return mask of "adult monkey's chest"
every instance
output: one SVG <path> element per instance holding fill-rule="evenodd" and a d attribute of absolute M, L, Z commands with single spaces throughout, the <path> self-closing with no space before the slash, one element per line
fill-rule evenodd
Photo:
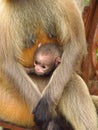
<path fill-rule="evenodd" d="M 20 59 L 19 60 L 19 61 L 23 66 L 28 67 L 33 67 L 34 65 L 34 61 L 33 56 L 35 52 L 39 45 L 39 44 L 43 45 L 44 44 L 51 43 L 49 44 L 56 43 L 58 44 L 58 41 L 56 37 L 49 37 L 49 35 L 45 32 L 43 30 L 39 30 L 38 32 L 37 30 L 37 35 L 35 40 L 33 44 L 31 45 L 29 46 L 31 47 L 25 47 L 22 51 L 22 55 Z"/>
<path fill-rule="evenodd" d="M 56 14 L 57 14 L 57 10 L 59 14 L 59 9 L 55 8 L 53 4 L 52 5 L 50 1 L 51 0 L 47 1 L 43 0 L 43 2 L 39 1 L 35 1 L 35 3 L 31 5 L 28 4 L 28 12 L 25 12 L 25 10 L 22 12 L 21 16 L 23 16 L 23 12 L 24 12 L 24 17 L 19 17 L 19 25 L 22 24 L 18 28 L 22 27 L 20 31 L 22 30 L 23 32 L 23 36 L 19 36 L 21 40 L 25 46 L 22 50 L 22 55 L 19 60 L 19 61 L 23 66 L 28 67 L 32 67 L 33 65 L 33 56 L 35 51 L 38 47 L 39 44 L 55 43 L 59 43 L 56 36 L 57 36 L 56 27 L 57 20 L 61 18 L 58 18 L 58 14 L 57 17 L 54 12 L 53 13 L 53 8 L 57 9 Z M 25 15 L 26 13 L 26 17 Z M 48 5 L 47 3 L 48 2 Z M 32 41 L 34 42 L 31 42 Z"/>

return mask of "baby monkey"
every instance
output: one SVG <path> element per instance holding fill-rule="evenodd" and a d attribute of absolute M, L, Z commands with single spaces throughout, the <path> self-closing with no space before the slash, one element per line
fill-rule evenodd
<path fill-rule="evenodd" d="M 47 75 L 52 73 L 55 68 L 59 65 L 61 61 L 61 57 L 62 53 L 61 49 L 57 44 L 53 43 L 49 43 L 49 44 L 40 45 L 36 51 L 35 50 L 34 59 L 34 68 L 28 70 L 28 73 L 34 73 L 40 76 L 42 76 Z"/>

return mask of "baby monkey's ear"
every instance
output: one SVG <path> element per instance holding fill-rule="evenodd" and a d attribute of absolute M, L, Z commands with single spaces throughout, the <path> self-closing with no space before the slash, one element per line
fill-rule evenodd
<path fill-rule="evenodd" d="M 57 58 L 56 56 L 55 63 L 56 68 L 61 62 L 61 58 L 58 56 Z"/>

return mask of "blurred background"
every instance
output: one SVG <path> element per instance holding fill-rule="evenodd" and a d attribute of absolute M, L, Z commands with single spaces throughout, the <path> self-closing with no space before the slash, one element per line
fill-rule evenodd
<path fill-rule="evenodd" d="M 84 10 L 83 15 L 84 22 L 86 35 L 88 50 L 88 54 L 86 58 L 86 59 L 83 60 L 83 63 L 81 67 L 82 72 L 82 76 L 85 81 L 87 84 L 89 88 L 91 94 L 98 95 L 98 0 L 85 0 L 85 4 L 86 6 Z"/>

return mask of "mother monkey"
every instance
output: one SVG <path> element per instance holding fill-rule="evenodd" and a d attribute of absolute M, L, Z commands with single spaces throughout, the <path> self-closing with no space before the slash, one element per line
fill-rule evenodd
<path fill-rule="evenodd" d="M 88 92 L 87 88 L 85 84 L 79 76 L 75 73 L 75 69 L 78 64 L 79 60 L 82 58 L 86 51 L 84 28 L 83 23 L 80 12 L 74 0 L 12 0 L 0 0 L 0 119 L 11 122 L 20 125 L 29 127 L 33 125 L 33 120 L 32 111 L 34 110 L 35 117 L 35 121 L 43 127 L 45 123 L 49 124 L 48 129 L 52 130 L 56 129 L 55 123 L 50 122 L 55 119 L 57 115 L 55 108 L 69 121 L 72 126 L 74 130 L 97 130 L 97 121 L 95 108 Z M 25 72 L 23 66 L 28 67 L 28 68 L 32 66 L 33 62 L 32 58 L 35 50 L 40 43 L 43 44 L 51 42 L 51 41 L 59 43 L 59 45 L 63 47 L 63 53 L 60 66 L 55 70 L 48 84 L 41 94 L 38 88 L 35 84 Z"/>

